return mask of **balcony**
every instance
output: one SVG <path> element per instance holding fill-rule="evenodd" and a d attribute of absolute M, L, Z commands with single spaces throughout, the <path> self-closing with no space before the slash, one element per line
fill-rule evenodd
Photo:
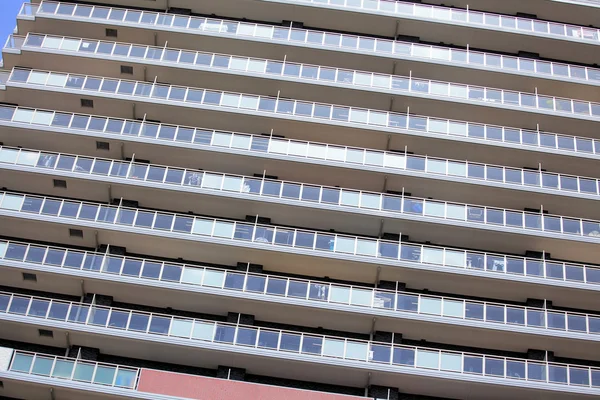
<path fill-rule="evenodd" d="M 493 0 L 478 0 L 474 3 L 467 0 L 454 0 L 452 4 L 455 7 L 466 9 L 475 9 L 479 11 L 484 11 L 492 13 L 499 13 L 513 15 L 519 12 L 531 14 L 547 20 L 563 21 L 567 21 L 574 24 L 585 25 L 592 25 L 596 23 L 599 14 L 600 2 L 597 0 L 534 0 L 524 3 L 519 0 L 506 0 L 499 3 Z M 144 3 L 139 0 L 124 0 L 114 1 L 96 1 L 97 4 L 107 3 L 112 4 L 119 4 L 124 7 L 143 7 Z M 187 8 L 193 11 L 197 11 L 198 4 L 188 0 L 171 0 L 168 4 L 172 7 Z M 444 1 L 440 0 L 429 0 L 426 4 L 439 5 L 444 6 Z M 157 2 L 156 9 L 164 9 L 168 8 L 167 3 L 163 0 L 163 2 Z M 326 4 L 328 1 L 319 1 L 315 3 L 321 3 Z M 344 4 L 343 0 L 338 2 L 338 4 Z M 387 9 L 387 7 L 382 6 L 381 9 Z M 331 3 L 337 3 L 333 0 Z"/>
<path fill-rule="evenodd" d="M 243 220 L 247 214 L 268 217 L 288 226 L 309 226 L 315 229 L 357 233 L 376 237 L 382 232 L 400 232 L 419 242 L 431 241 L 459 247 L 496 248 L 500 251 L 522 253 L 535 246 L 550 249 L 557 258 L 572 258 L 578 255 L 572 251 L 589 253 L 600 235 L 600 221 L 458 203 L 343 188 L 243 176 L 157 165 L 5 147 L 0 146 L 0 169 L 5 171 L 5 185 L 15 191 L 65 196 L 93 201 L 102 201 L 108 196 L 112 199 L 143 200 L 144 207 L 155 209 L 171 209 L 176 191 L 178 208 L 202 215 L 219 215 Z M 69 188 L 47 189 L 49 179 L 65 178 Z M 473 239 L 476 229 L 487 231 L 479 239 Z"/>
<path fill-rule="evenodd" d="M 48 357 L 40 355 L 22 352 L 15 353 L 9 368 L 9 371 L 45 376 L 54 378 L 84 382 L 90 384 L 119 388 L 134 389 L 136 385 L 139 371 L 137 369 L 120 367 L 116 365 L 107 365 L 88 361 L 71 359 L 59 357 Z"/>
<path fill-rule="evenodd" d="M 103 352 L 109 350 L 122 356 L 137 357 L 140 353 L 147 354 L 148 344 L 157 350 L 152 354 L 157 361 L 170 362 L 176 358 L 180 364 L 203 366 L 219 365 L 225 355 L 230 363 L 251 373 L 337 384 L 354 385 L 367 370 L 372 372 L 371 384 L 405 388 L 410 391 L 431 395 L 459 396 L 467 386 L 473 391 L 493 388 L 498 395 L 515 397 L 521 399 L 529 398 L 531 389 L 544 390 L 545 398 L 559 398 L 567 393 L 574 398 L 600 394 L 600 371 L 592 367 L 509 358 L 473 353 L 467 353 L 311 334 L 164 315 L 16 295 L 10 295 L 0 316 L 4 323 L 0 328 L 4 338 L 29 337 L 41 327 L 68 331 L 71 342 L 85 346 L 92 343 Z M 344 374 L 335 373 L 337 368 L 343 368 Z"/>
<path fill-rule="evenodd" d="M 15 102 L 35 103 L 42 106 L 56 103 L 56 93 L 65 93 L 66 108 L 81 109 L 79 96 L 70 96 L 66 93 L 78 93 L 95 97 L 94 108 L 102 114 L 122 118 L 138 113 L 164 117 L 170 120 L 195 121 L 203 117 L 203 121 L 215 125 L 242 126 L 264 132 L 276 127 L 293 137 L 337 140 L 350 145 L 372 144 L 384 142 L 387 136 L 380 134 L 394 131 L 420 137 L 431 136 L 446 138 L 451 135 L 428 134 L 428 130 L 448 129 L 467 140 L 467 131 L 472 128 L 473 135 L 501 134 L 497 128 L 474 124 L 461 123 L 441 126 L 436 119 L 371 110 L 335 106 L 234 93 L 209 91 L 129 81 L 106 79 L 16 69 L 7 83 L 11 86 L 5 96 Z M 535 186 L 544 188 L 541 192 L 564 195 L 579 199 L 580 204 L 590 206 L 590 200 L 599 194 L 596 179 L 563 176 L 534 171 L 496 166 L 467 168 L 465 161 L 456 163 L 444 160 L 429 162 L 430 172 L 450 176 L 454 182 L 465 183 L 464 176 L 486 182 L 485 186 L 520 186 L 529 192 Z M 474 194 L 467 191 L 457 192 L 456 186 L 430 188 L 426 195 L 456 201 L 472 201 Z M 529 199 L 536 210 L 541 204 L 557 213 L 570 214 L 573 204 L 566 204 L 552 195 Z M 398 169 L 425 170 L 426 166 L 421 158 L 396 154 L 391 164 Z M 497 207 L 523 208 L 523 199 L 500 198 L 492 195 L 489 201 L 480 201 Z M 390 135 L 390 148 L 408 148 L 402 142 L 403 135 Z M 34 116 L 30 112 L 16 114 L 17 119 L 29 123 Z M 40 114 L 41 124 L 50 125 L 53 114 Z M 308 130 L 312 123 L 322 128 L 326 125 L 328 131 Z M 222 112 L 236 114 L 237 118 L 222 118 Z M 580 216 L 587 217 L 586 206 L 578 210 Z M 128 99 L 140 100 L 132 108 Z M 63 120 L 56 123 L 69 126 L 70 121 Z M 30 89 L 36 89 L 36 96 L 31 96 Z M 5 119 L 16 117 L 9 112 Z M 370 131 L 380 133 L 376 138 Z M 341 180 L 330 184 L 344 184 Z M 494 190 L 486 189 L 488 196 Z M 440 152 L 449 148 L 439 147 Z M 190 114 L 189 108 L 197 111 Z M 482 193 L 478 191 L 475 195 L 479 197 Z"/>
<path fill-rule="evenodd" d="M 282 386 L 275 386 L 223 379 L 218 379 L 195 375 L 191 375 L 162 370 L 142 368 L 138 369 L 123 365 L 101 363 L 4 348 L 0 348 L 3 354 L 8 354 L 6 366 L 0 372 L 4 382 L 3 394 L 23 395 L 25 389 L 29 400 L 46 400 L 50 386 L 54 394 L 65 400 L 80 400 L 83 392 L 86 399 L 113 399 L 130 398 L 154 400 L 166 400 L 178 398 L 198 399 L 207 393 L 219 394 L 233 400 L 242 400 L 251 396 L 265 400 L 275 400 L 283 397 L 292 400 L 302 400 L 311 395 L 311 399 L 328 400 L 357 400 L 363 397 L 305 390 Z M 111 387 L 105 383 L 116 368 L 116 376 Z M 130 371 L 136 373 L 136 379 L 132 381 Z M 128 384 L 132 387 L 119 387 L 118 384 Z M 90 376 L 90 368 L 95 371 Z"/>
<path fill-rule="evenodd" d="M 105 35 L 99 36 L 96 29 L 90 29 L 90 24 L 109 24 L 119 28 L 119 38 L 124 41 L 149 45 L 162 44 L 185 49 L 197 49 L 221 53 L 225 51 L 244 56 L 269 58 L 275 60 L 297 61 L 384 73 L 395 73 L 409 75 L 410 71 L 418 71 L 419 76 L 440 80 L 451 78 L 458 82 L 480 85 L 494 85 L 513 90 L 530 91 L 533 85 L 543 92 L 567 91 L 576 97 L 587 98 L 598 95 L 593 86 L 600 82 L 600 74 L 597 69 L 561 63 L 459 49 L 345 34 L 225 20 L 178 16 L 136 11 L 132 10 L 115 12 L 107 19 L 108 13 L 90 13 L 89 6 L 62 3 L 54 14 L 38 12 L 36 6 L 25 5 L 18 20 L 19 31 L 23 33 L 34 32 L 105 39 Z M 196 34 L 202 36 L 201 42 L 195 39 Z M 403 61 L 396 65 L 397 60 Z"/>
<path fill-rule="evenodd" d="M 3 395 L 12 396 L 25 396 L 31 400 L 42 400 L 48 398 L 50 386 L 53 390 L 52 394 L 66 400 L 77 400 L 83 398 L 96 400 L 103 399 L 125 399 L 129 398 L 156 399 L 160 397 L 149 397 L 141 393 L 137 394 L 136 389 L 141 371 L 136 368 L 63 357 L 28 352 L 4 348 L 0 348 L 4 356 L 8 354 L 7 365 L 0 368 L 0 376 L 4 382 Z"/>
<path fill-rule="evenodd" d="M 518 0 L 506 0 L 499 2 L 492 0 L 478 0 L 474 3 L 468 0 L 454 0 L 452 4 L 457 7 L 464 8 L 476 8 L 477 10 L 508 14 L 525 13 L 536 15 L 540 18 L 557 21 L 567 21 L 571 23 L 589 26 L 596 24 L 600 13 L 600 2 L 597 0 L 533 0 L 525 2 Z M 444 0 L 428 0 L 428 4 L 435 4 L 440 5 L 444 4 Z M 124 5 L 131 2 L 131 0 L 126 0 L 126 2 L 119 2 Z"/>
<path fill-rule="evenodd" d="M 403 242 L 296 229 L 244 222 L 197 217 L 186 214 L 177 214 L 34 196 L 5 193 L 0 208 L 0 214 L 5 221 L 0 232 L 6 236 L 43 240 L 52 237 L 56 242 L 96 248 L 102 243 L 116 243 L 137 254 L 153 254 L 160 247 L 164 257 L 179 258 L 232 265 L 240 261 L 263 265 L 267 270 L 318 277 L 323 275 L 322 265 L 314 260 L 327 260 L 329 277 L 348 281 L 371 282 L 377 279 L 403 282 L 416 289 L 425 288 L 442 292 L 461 293 L 487 298 L 511 298 L 516 286 L 509 291 L 484 279 L 477 281 L 448 280 L 444 273 L 454 273 L 487 278 L 497 274 L 516 281 L 538 282 L 530 277 L 594 283 L 599 282 L 598 269 L 540 259 L 533 259 Z M 591 297 L 572 299 L 568 296 L 557 298 L 558 294 L 547 297 L 564 304 L 579 301 L 586 304 L 577 306 L 583 308 L 594 308 L 594 301 Z M 534 296 L 537 290 L 518 293 L 518 301 Z M 595 253 L 588 255 L 590 260 L 596 260 Z M 77 228 L 79 234 L 73 235 L 71 228 Z M 576 241 L 571 247 L 577 248 Z"/>
<path fill-rule="evenodd" d="M 138 65 L 132 78 L 146 81 L 157 80 L 177 85 L 193 84 L 211 89 L 243 91 L 263 95 L 284 95 L 288 98 L 391 110 L 397 112 L 409 110 L 414 113 L 423 114 L 437 109 L 436 117 L 455 119 L 470 119 L 476 122 L 530 126 L 533 118 L 541 126 L 552 126 L 555 130 L 570 134 L 575 124 L 582 133 L 600 120 L 600 104 L 566 98 L 561 98 L 534 93 L 518 92 L 493 88 L 422 79 L 409 76 L 382 74 L 322 66 L 190 51 L 84 39 L 31 34 L 26 38 L 17 38 L 24 42 L 20 55 L 7 54 L 6 66 L 40 66 L 72 73 L 84 71 L 91 75 L 118 78 L 123 75 L 117 72 L 123 63 Z M 214 74 L 227 74 L 226 79 Z"/>
<path fill-rule="evenodd" d="M 434 342 L 451 342 L 457 345 L 525 352 L 530 348 L 546 348 L 563 355 L 578 358 L 593 358 L 598 356 L 592 343 L 600 340 L 600 316 L 503 304 L 382 289 L 255 273 L 107 254 L 9 241 L 0 241 L 0 264 L 3 268 L 5 286 L 23 286 L 20 270 L 36 273 L 38 279 L 35 289 L 46 291 L 57 291 L 73 295 L 80 295 L 82 279 L 87 291 L 110 296 L 121 302 L 136 302 L 151 306 L 205 312 L 222 316 L 232 311 L 254 315 L 257 320 L 271 320 L 279 323 L 312 326 L 322 326 L 328 329 L 368 333 L 373 329 L 392 332 L 401 330 L 404 338 Z M 443 325 L 444 329 L 435 329 L 433 324 Z M 56 281 L 56 275 L 60 275 L 60 285 Z"/>
<path fill-rule="evenodd" d="M 21 396 L 26 392 L 28 400 L 46 400 L 50 386 L 54 394 L 65 400 L 80 400 L 82 395 L 87 399 L 131 399 L 166 400 L 178 398 L 198 399 L 207 393 L 219 394 L 233 400 L 242 400 L 252 396 L 265 400 L 275 400 L 283 397 L 292 400 L 302 400 L 311 395 L 311 399 L 328 400 L 359 400 L 365 397 L 352 396 L 333 393 L 311 391 L 279 386 L 275 386 L 177 373 L 169 371 L 143 368 L 139 369 L 123 365 L 100 363 L 49 355 L 2 348 L 1 352 L 11 355 L 6 366 L 6 371 L 0 371 L 0 375 L 5 383 L 3 394 Z M 114 368 L 117 372 L 112 386 L 105 384 Z M 132 387 L 119 387 L 118 384 L 128 384 L 132 382 Z M 131 381 L 130 371 L 136 373 L 136 379 Z M 97 372 L 90 375 L 90 368 Z"/>
<path fill-rule="evenodd" d="M 414 115 L 410 106 L 407 113 L 393 112 L 325 103 L 318 103 L 285 98 L 199 88 L 102 77 L 14 68 L 7 82 L 7 91 L 3 93 L 4 101 L 19 102 L 36 107 L 48 107 L 45 92 L 54 92 L 51 96 L 54 100 L 56 93 L 63 93 L 67 107 L 81 109 L 79 102 L 68 98 L 82 95 L 97 97 L 99 102 L 108 97 L 117 103 L 129 100 L 127 107 L 120 105 L 117 117 L 125 117 L 146 111 L 152 116 L 168 122 L 174 122 L 175 117 L 170 115 L 174 113 L 185 123 L 197 123 L 199 118 L 190 117 L 188 111 L 178 113 L 168 108 L 176 107 L 180 109 L 192 107 L 203 111 L 232 112 L 244 115 L 247 119 L 237 118 L 251 123 L 251 128 L 264 131 L 268 126 L 283 132 L 299 135 L 297 126 L 308 123 L 327 125 L 331 136 L 335 131 L 348 137 L 344 141 L 381 145 L 382 135 L 368 141 L 354 131 L 359 127 L 380 132 L 399 131 L 403 134 L 425 136 L 422 132 L 430 131 L 465 137 L 469 130 L 479 130 L 482 136 L 483 124 Z M 583 131 L 587 135 L 591 135 L 587 128 L 594 127 L 600 122 L 600 104 L 587 103 L 587 114 L 568 113 L 552 112 L 563 124 L 571 118 L 578 122 L 569 124 L 569 132 Z M 283 118 L 291 121 L 286 122 L 287 129 L 265 117 L 278 120 Z M 516 138 L 520 142 L 520 129 L 506 127 Z M 41 93 L 32 100 L 26 90 L 34 90 Z M 390 145 L 400 145 L 399 139 L 395 139 Z M 488 96 L 487 91 L 482 90 L 480 96 Z M 526 116 L 531 120 L 531 113 L 523 111 Z M 136 101 L 136 108 L 131 106 L 131 100 Z M 421 87 L 411 79 L 411 85 Z M 223 129 L 232 129 L 228 126 L 219 126 Z M 420 144 L 413 139 L 416 147 Z M 156 103 L 161 103 L 161 107 L 156 107 Z M 558 100 L 550 99 L 552 104 Z M 91 104 L 93 108 L 103 109 Z M 413 88 L 411 93 L 419 91 Z M 264 116 L 256 121 L 259 115 Z"/>
<path fill-rule="evenodd" d="M 202 152 L 203 165 L 208 169 L 221 168 L 225 173 L 250 174 L 260 171 L 275 171 L 294 180 L 320 182 L 327 179 L 329 184 L 378 190 L 385 187 L 381 174 L 387 174 L 387 188 L 395 190 L 404 187 L 411 191 L 410 176 L 402 174 L 402 181 L 397 181 L 400 165 L 395 161 L 401 156 L 397 153 L 273 137 L 182 126 L 96 116 L 22 107 L 0 105 L 0 141 L 9 145 L 42 148 L 53 151 L 82 152 L 86 154 L 122 158 L 133 155 L 165 164 L 176 160 L 179 166 L 196 166 L 198 152 Z M 560 170 L 568 174 L 587 173 L 592 171 L 600 154 L 600 142 L 590 139 L 530 131 L 519 131 L 518 139 L 533 139 L 533 144 L 525 141 L 513 143 L 511 131 L 496 130 L 493 126 L 483 126 L 482 130 L 468 129 L 465 141 L 448 133 L 448 140 L 460 140 L 465 152 L 474 151 L 481 153 L 484 148 L 494 146 L 511 150 L 487 153 L 500 156 L 499 162 L 525 163 L 533 157 L 537 160 L 543 160 L 542 165 L 551 170 Z M 470 162 L 458 168 L 459 161 L 437 159 L 449 165 L 444 169 L 454 175 L 461 169 L 467 171 L 457 176 L 478 179 L 495 176 L 493 172 L 486 174 L 469 173 L 469 165 L 477 165 L 485 171 L 486 165 Z M 109 143 L 109 148 L 100 152 L 87 150 L 94 147 L 96 138 Z M 549 178 L 553 174 L 541 173 L 546 178 L 536 180 L 547 189 L 552 189 L 553 185 L 543 185 L 559 178 Z M 504 173 L 507 177 L 524 174 L 514 169 Z M 352 170 L 352 179 L 348 181 L 348 174 L 339 172 L 338 168 Z M 434 168 L 410 169 L 414 171 L 435 172 Z M 424 161 L 411 163 L 412 165 L 427 164 L 427 156 Z M 563 190 L 570 187 L 566 181 L 560 186 Z M 225 154 L 229 161 L 223 165 L 222 158 Z M 317 172 L 321 168 L 327 168 L 327 173 Z M 531 186 L 534 180 L 527 179 L 527 185 Z M 495 204 L 493 199 L 485 199 L 490 204 Z M 435 186 L 439 188 L 443 181 L 438 181 Z M 508 179 L 506 183 L 518 183 Z M 588 187 L 584 182 L 580 187 Z M 63 135 L 69 135 L 67 141 Z"/>
<path fill-rule="evenodd" d="M 351 31 L 382 36 L 393 37 L 399 34 L 419 37 L 425 41 L 437 42 L 442 36 L 449 42 L 479 48 L 491 48 L 502 52 L 534 51 L 544 47 L 546 57 L 557 59 L 573 58 L 577 62 L 594 63 L 593 49 L 600 44 L 599 29 L 531 19 L 466 10 L 395 1 L 363 0 L 304 0 L 278 1 L 244 2 L 233 7 L 230 2 L 213 2 L 194 7 L 194 11 L 205 14 L 225 15 L 237 18 L 302 21 L 306 26 L 320 26 L 325 18 L 328 22 L 328 28 L 341 31 Z M 87 6 L 75 8 L 74 4 L 43 1 L 37 13 L 72 15 L 75 11 L 84 18 L 90 15 L 114 21 L 124 21 L 126 10 Z M 161 15 L 154 12 L 156 21 Z M 471 42 L 464 41 L 467 36 Z"/>
<path fill-rule="evenodd" d="M 340 123 L 349 123 L 396 129 L 404 129 L 427 130 L 425 119 L 410 121 L 410 115 L 403 113 L 319 103 L 276 97 L 234 92 L 211 91 L 206 97 L 202 95 L 210 90 L 198 88 L 84 75 L 14 68 L 7 82 L 9 89 L 4 96 L 6 101 L 21 100 L 17 93 L 12 95 L 10 88 L 35 89 L 41 91 L 56 91 L 75 94 L 80 93 L 102 97 L 111 94 L 113 98 L 133 97 L 140 102 L 150 103 L 156 100 L 163 101 L 167 104 L 183 103 L 188 107 L 204 108 L 200 104 L 212 106 L 245 109 L 247 114 L 255 111 L 309 118 L 320 118 L 324 124 L 328 119 Z M 527 95 L 527 100 L 523 97 L 519 104 L 531 103 L 535 109 L 535 104 L 550 102 L 548 107 L 568 110 L 563 113 L 559 111 L 539 111 L 543 113 L 554 114 L 551 118 L 558 118 L 560 125 L 570 132 L 584 131 L 600 122 L 600 104 L 574 101 L 566 99 L 564 105 L 558 106 L 564 100 L 539 96 Z M 428 97 L 430 83 L 406 79 L 407 90 L 411 95 Z M 469 123 L 451 120 L 450 133 L 459 136 L 466 136 Z M 449 120 L 431 117 L 437 124 L 431 129 L 435 131 L 447 132 Z M 491 102 L 495 92 L 480 87 L 477 96 L 482 96 L 481 103 Z M 531 119 L 531 115 L 527 108 L 519 106 L 517 108 Z M 154 111 L 156 118 L 165 117 L 164 112 Z M 465 96 L 475 96 L 472 91 L 465 91 Z M 575 119 L 578 123 L 568 123 L 570 119 Z M 500 90 L 500 101 L 504 101 Z M 541 110 L 547 105 L 537 107 Z M 464 100 L 467 104 L 472 100 Z M 408 91 L 409 83 L 412 88 Z M 584 108 L 579 109 L 577 104 Z"/>

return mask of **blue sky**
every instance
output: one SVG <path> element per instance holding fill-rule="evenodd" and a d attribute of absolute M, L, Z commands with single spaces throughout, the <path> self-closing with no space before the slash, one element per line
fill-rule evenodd
<path fill-rule="evenodd" d="M 5 42 L 7 37 L 11 34 L 16 24 L 16 16 L 22 4 L 26 0 L 0 0 L 0 38 L 1 48 Z"/>

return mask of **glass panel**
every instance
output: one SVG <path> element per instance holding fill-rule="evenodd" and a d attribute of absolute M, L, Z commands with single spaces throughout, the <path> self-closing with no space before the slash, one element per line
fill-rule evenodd
<path fill-rule="evenodd" d="M 525 379 L 526 375 L 525 374 L 525 370 L 526 366 L 525 362 L 516 361 L 512 360 L 506 360 L 506 376 L 510 378 L 521 379 Z"/>
<path fill-rule="evenodd" d="M 554 365 L 550 364 L 548 367 L 548 378 L 550 382 L 565 384 L 568 382 L 567 373 L 567 367 L 560 365 Z"/>
<path fill-rule="evenodd" d="M 130 312 L 127 312 L 112 310 L 108 326 L 114 328 L 121 329 L 125 329 L 127 326 L 128 321 Z"/>
<path fill-rule="evenodd" d="M 52 367 L 54 362 L 54 358 L 49 358 L 37 356 L 35 360 L 31 372 L 33 374 L 48 376 L 50 375 Z"/>
<path fill-rule="evenodd" d="M 502 359 L 486 358 L 485 363 L 485 375 L 500 376 L 504 376 L 504 360 Z"/>
<path fill-rule="evenodd" d="M 548 328 L 555 329 L 564 330 L 566 322 L 565 321 L 565 313 L 548 312 L 547 315 L 547 322 Z"/>
<path fill-rule="evenodd" d="M 263 292 L 265 288 L 265 286 L 266 278 L 257 276 L 248 276 L 247 278 L 246 285 L 246 289 L 247 291 L 258 292 Z"/>
<path fill-rule="evenodd" d="M 452 371 L 457 372 L 461 372 L 462 366 L 462 357 L 460 354 L 448 353 L 441 353 L 441 361 L 440 366 L 441 370 Z"/>
<path fill-rule="evenodd" d="M 464 359 L 463 371 L 466 373 L 479 374 L 483 374 L 483 358 L 476 356 L 466 356 L 465 354 Z"/>
<path fill-rule="evenodd" d="M 417 349 L 417 367 L 423 368 L 434 369 L 438 369 L 440 362 L 440 353 L 437 351 L 430 351 L 422 349 Z"/>
<path fill-rule="evenodd" d="M 59 378 L 70 378 L 73 371 L 74 365 L 74 361 L 57 359 L 55 363 L 54 369 L 52 373 L 52 377 Z"/>
<path fill-rule="evenodd" d="M 394 347 L 393 362 L 394 364 L 403 365 L 414 366 L 415 362 L 415 350 L 411 348 Z"/>
<path fill-rule="evenodd" d="M 590 382 L 590 377 L 588 369 L 583 369 L 579 368 L 569 367 L 569 381 L 571 385 L 578 385 L 589 386 Z"/>
<path fill-rule="evenodd" d="M 267 293 L 274 295 L 281 295 L 281 296 L 285 295 L 287 287 L 287 280 L 285 279 L 278 279 L 273 277 L 269 277 L 268 279 L 267 288 Z"/>
<path fill-rule="evenodd" d="M 90 364 L 79 362 L 77 362 L 74 373 L 73 378 L 75 380 L 87 382 L 91 382 L 94 372 L 95 364 Z"/>
<path fill-rule="evenodd" d="M 385 292 L 375 291 L 373 302 L 373 307 L 381 308 L 394 309 L 395 307 L 395 297 L 394 293 L 390 292 Z"/>
<path fill-rule="evenodd" d="M 94 378 L 94 383 L 106 385 L 112 385 L 114 379 L 116 368 L 114 367 L 102 366 L 98 365 L 96 371 Z"/>
<path fill-rule="evenodd" d="M 282 333 L 281 336 L 280 349 L 285 351 L 289 351 L 298 352 L 300 349 L 300 339 L 301 339 L 300 335 L 290 334 L 286 333 Z"/>
<path fill-rule="evenodd" d="M 29 373 L 33 360 L 33 355 L 25 354 L 21 354 L 17 353 L 14 357 L 10 370 L 15 371 Z"/>
<path fill-rule="evenodd" d="M 323 355 L 331 357 L 336 357 L 340 358 L 344 357 L 344 352 L 345 342 L 344 340 L 340 340 L 329 338 L 325 338 L 323 346 Z"/>
<path fill-rule="evenodd" d="M 351 305 L 367 306 L 371 306 L 373 294 L 372 290 L 367 290 L 355 288 L 352 288 L 351 295 Z"/>
<path fill-rule="evenodd" d="M 436 202 L 430 201 L 429 200 L 425 202 L 424 213 L 427 216 L 431 216 L 440 218 L 444 218 L 445 216 L 445 203 Z"/>
<path fill-rule="evenodd" d="M 469 319 L 473 319 L 482 320 L 484 319 L 484 304 L 480 303 L 478 303 L 466 302 L 465 311 L 465 317 Z"/>
<path fill-rule="evenodd" d="M 508 307 L 506 309 L 506 322 L 510 324 L 514 324 L 523 325 L 525 324 L 525 309 L 520 308 Z"/>
<path fill-rule="evenodd" d="M 505 319 L 505 310 L 504 306 L 498 306 L 490 304 L 487 304 L 485 308 L 486 308 L 486 319 L 487 321 L 504 323 Z"/>
<path fill-rule="evenodd" d="M 171 318 L 160 317 L 156 316 L 152 316 L 151 323 L 150 322 L 149 332 L 157 334 L 167 334 L 169 331 L 170 326 L 171 322 Z"/>
<path fill-rule="evenodd" d="M 420 302 L 420 312 L 428 314 L 441 315 L 442 309 L 442 300 L 438 298 L 421 297 Z"/>
<path fill-rule="evenodd" d="M 0 162 L 7 163 L 16 163 L 16 161 L 19 155 L 19 151 L 14 149 L 5 148 L 1 148 L 3 149 L 0 149 Z"/>
<path fill-rule="evenodd" d="M 350 287 L 332 286 L 330 292 L 330 301 L 333 302 L 349 304 L 350 298 Z"/>
<path fill-rule="evenodd" d="M 146 332 L 148 328 L 148 324 L 150 317 L 148 314 L 144 314 L 132 313 L 129 323 L 128 329 L 130 330 L 137 331 Z"/>
<path fill-rule="evenodd" d="M 101 308 L 93 307 L 90 313 L 90 317 L 88 320 L 88 324 L 103 326 L 107 326 L 106 325 L 108 319 L 109 309 L 105 309 Z M 108 325 L 111 326 L 113 325 Z"/>
<path fill-rule="evenodd" d="M 341 237 L 337 237 L 335 241 L 335 246 L 336 244 L 335 250 L 339 252 L 341 252 L 353 254 L 355 253 L 355 249 L 356 239 L 354 238 Z"/>
<path fill-rule="evenodd" d="M 460 301 L 444 299 L 443 302 L 443 315 L 446 316 L 453 317 L 462 318 L 464 313 L 464 302 Z"/>
<path fill-rule="evenodd" d="M 250 328 L 238 327 L 237 332 L 236 340 L 236 344 L 241 345 L 251 346 L 255 346 L 258 334 L 257 329 Z"/>
<path fill-rule="evenodd" d="M 222 287 L 225 279 L 225 271 L 217 271 L 212 269 L 204 271 L 204 278 L 203 285 L 205 286 Z"/>
<path fill-rule="evenodd" d="M 288 292 L 288 296 L 291 297 L 306 298 L 308 289 L 308 283 L 304 282 L 296 281 L 290 281 L 289 283 Z"/>
<path fill-rule="evenodd" d="M 192 332 L 193 324 L 193 320 L 187 320 L 173 319 L 171 327 L 170 335 L 174 336 L 183 337 L 190 337 Z"/>
<path fill-rule="evenodd" d="M 543 311 L 539 311 L 532 309 L 528 309 L 527 312 L 527 326 L 545 327 L 545 314 Z"/>
<path fill-rule="evenodd" d="M 194 324 L 192 337 L 195 339 L 210 341 L 214 340 L 213 339 L 215 328 L 215 324 L 206 322 L 195 321 Z"/>
<path fill-rule="evenodd" d="M 586 321 L 586 317 L 581 315 L 579 315 L 567 314 L 568 330 L 571 331 L 575 331 L 586 332 L 587 330 Z"/>
<path fill-rule="evenodd" d="M 273 349 L 277 349 L 278 345 L 279 337 L 279 333 L 275 332 L 260 330 L 257 346 L 260 347 Z"/>
<path fill-rule="evenodd" d="M 183 270 L 181 281 L 183 283 L 194 284 L 199 285 L 201 284 L 204 271 L 204 269 L 200 268 L 195 268 L 186 266 Z"/>
<path fill-rule="evenodd" d="M 64 303 L 59 303 L 53 302 L 47 317 L 48 319 L 63 320 L 67 317 L 68 309 L 69 309 L 69 305 Z"/>
<path fill-rule="evenodd" d="M 133 370 L 130 370 L 119 368 L 117 375 L 115 379 L 115 386 L 125 387 L 129 388 L 133 388 L 136 383 L 137 371 Z"/>
<path fill-rule="evenodd" d="M 312 354 L 321 354 L 323 338 L 321 337 L 304 336 L 302 343 L 302 352 Z"/>
<path fill-rule="evenodd" d="M 368 343 L 358 342 L 354 342 L 348 341 L 346 345 L 346 358 L 360 360 L 366 360 L 369 349 Z"/>
<path fill-rule="evenodd" d="M 12 301 L 10 305 L 9 312 L 12 313 L 25 315 L 30 302 L 30 298 L 13 297 Z"/>

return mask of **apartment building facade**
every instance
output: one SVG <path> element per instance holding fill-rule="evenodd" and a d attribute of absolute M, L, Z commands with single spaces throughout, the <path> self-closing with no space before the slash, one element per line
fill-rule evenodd
<path fill-rule="evenodd" d="M 51 400 L 92 399 L 376 399 L 399 400 L 590 399 L 600 394 L 600 217 L 596 209 L 600 196 L 600 68 L 598 64 L 600 3 L 590 0 L 465 0 L 417 2 L 373 0 L 105 0 L 62 2 L 42 0 L 24 4 L 4 49 L 0 80 L 0 397 L 10 399 Z"/>

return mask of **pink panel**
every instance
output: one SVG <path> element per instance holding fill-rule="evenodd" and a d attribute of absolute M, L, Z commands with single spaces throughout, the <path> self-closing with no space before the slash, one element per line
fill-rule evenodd
<path fill-rule="evenodd" d="M 315 400 L 364 400 L 364 397 L 349 396 L 273 386 L 236 381 L 204 377 L 146 369 L 142 369 L 138 387 L 138 391 L 181 397 L 198 400 L 213 400 L 217 399 L 240 400 L 260 399 L 265 400 L 304 400 L 308 399 Z"/>

